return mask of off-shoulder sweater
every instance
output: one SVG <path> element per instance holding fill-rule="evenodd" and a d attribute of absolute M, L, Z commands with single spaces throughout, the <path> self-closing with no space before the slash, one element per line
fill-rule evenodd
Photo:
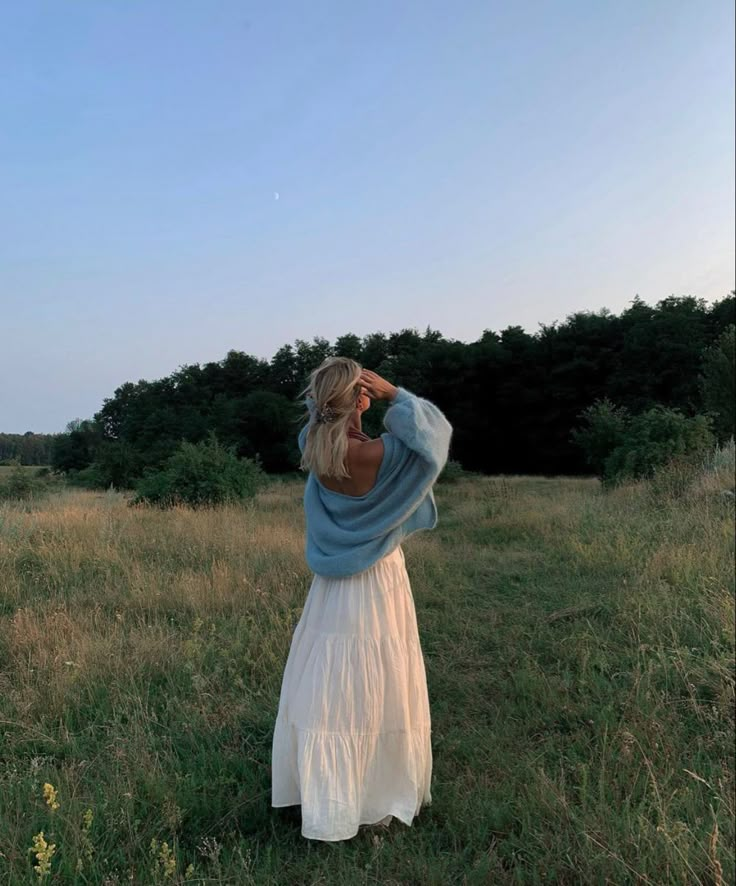
<path fill-rule="evenodd" d="M 350 575 L 363 571 L 400 544 L 403 539 L 416 531 L 434 529 L 439 518 L 432 488 L 447 460 L 453 427 L 437 406 L 399 386 L 398 391 L 384 417 L 385 432 L 381 436 L 385 452 L 372 490 L 361 496 L 352 496 L 327 489 L 310 470 L 303 497 L 306 523 L 306 563 L 315 574 L 331 577 Z M 314 404 L 310 398 L 306 402 L 311 414 L 310 422 L 301 429 L 298 436 L 299 448 L 303 453 L 307 432 L 314 419 Z"/>

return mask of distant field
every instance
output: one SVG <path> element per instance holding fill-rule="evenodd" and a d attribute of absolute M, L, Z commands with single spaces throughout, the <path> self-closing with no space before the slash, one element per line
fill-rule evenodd
<path fill-rule="evenodd" d="M 21 466 L 24 471 L 28 471 L 32 473 L 36 472 L 40 470 L 42 466 L 34 465 L 23 465 Z M 13 470 L 13 466 L 0 465 L 0 479 L 9 472 Z"/>
<path fill-rule="evenodd" d="M 250 505 L 205 512 L 126 508 L 127 495 L 68 490 L 35 506 L 0 505 L 0 883 L 31 883 L 33 837 L 40 832 L 57 847 L 49 862 L 55 883 L 136 883 L 323 884 L 721 884 L 734 883 L 734 507 L 717 494 L 728 482 L 728 470 L 705 476 L 680 500 L 641 482 L 604 496 L 596 480 L 528 477 L 474 479 L 436 488 L 440 525 L 404 542 L 427 669 L 433 727 L 433 800 L 409 828 L 395 820 L 386 833 L 363 831 L 351 841 L 326 845 L 303 840 L 297 815 L 270 807 L 270 750 L 283 667 L 311 578 L 303 559 L 302 487 L 299 481 L 275 482 Z M 56 810 L 44 801 L 43 784 L 56 789 Z"/>

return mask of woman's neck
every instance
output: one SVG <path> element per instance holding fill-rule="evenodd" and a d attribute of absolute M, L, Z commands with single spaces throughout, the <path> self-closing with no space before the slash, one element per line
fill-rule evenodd
<path fill-rule="evenodd" d="M 360 421 L 358 421 L 358 424 L 350 423 L 347 427 L 346 431 L 349 438 L 358 439 L 364 441 L 370 439 L 367 434 L 365 434 L 360 426 Z"/>

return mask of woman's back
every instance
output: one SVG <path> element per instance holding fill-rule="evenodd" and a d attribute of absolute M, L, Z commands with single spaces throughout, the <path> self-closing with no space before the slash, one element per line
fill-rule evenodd
<path fill-rule="evenodd" d="M 366 495 L 374 486 L 383 459 L 384 451 L 383 441 L 381 437 L 374 439 L 361 440 L 356 438 L 349 439 L 346 460 L 346 466 L 351 476 L 346 478 L 324 477 L 319 478 L 321 485 L 333 492 L 354 497 L 360 497 Z"/>
<path fill-rule="evenodd" d="M 386 431 L 377 440 L 356 444 L 347 440 L 349 446 L 355 446 L 353 477 L 344 480 L 340 486 L 327 476 L 325 485 L 315 471 L 310 471 L 304 489 L 304 508 L 306 520 L 306 561 L 313 572 L 327 577 L 359 573 L 394 548 L 406 537 L 419 530 L 434 528 L 438 519 L 432 488 L 447 459 L 452 427 L 437 406 L 400 386 L 383 418 Z M 299 431 L 298 442 L 303 454 L 311 422 Z"/>

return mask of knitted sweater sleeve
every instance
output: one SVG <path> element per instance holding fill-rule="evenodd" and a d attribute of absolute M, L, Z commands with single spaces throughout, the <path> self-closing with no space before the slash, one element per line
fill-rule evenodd
<path fill-rule="evenodd" d="M 398 391 L 384 417 L 384 426 L 403 446 L 415 453 L 424 464 L 427 471 L 434 480 L 439 475 L 447 461 L 453 429 L 450 423 L 439 408 L 430 401 L 414 394 L 399 385 Z"/>

